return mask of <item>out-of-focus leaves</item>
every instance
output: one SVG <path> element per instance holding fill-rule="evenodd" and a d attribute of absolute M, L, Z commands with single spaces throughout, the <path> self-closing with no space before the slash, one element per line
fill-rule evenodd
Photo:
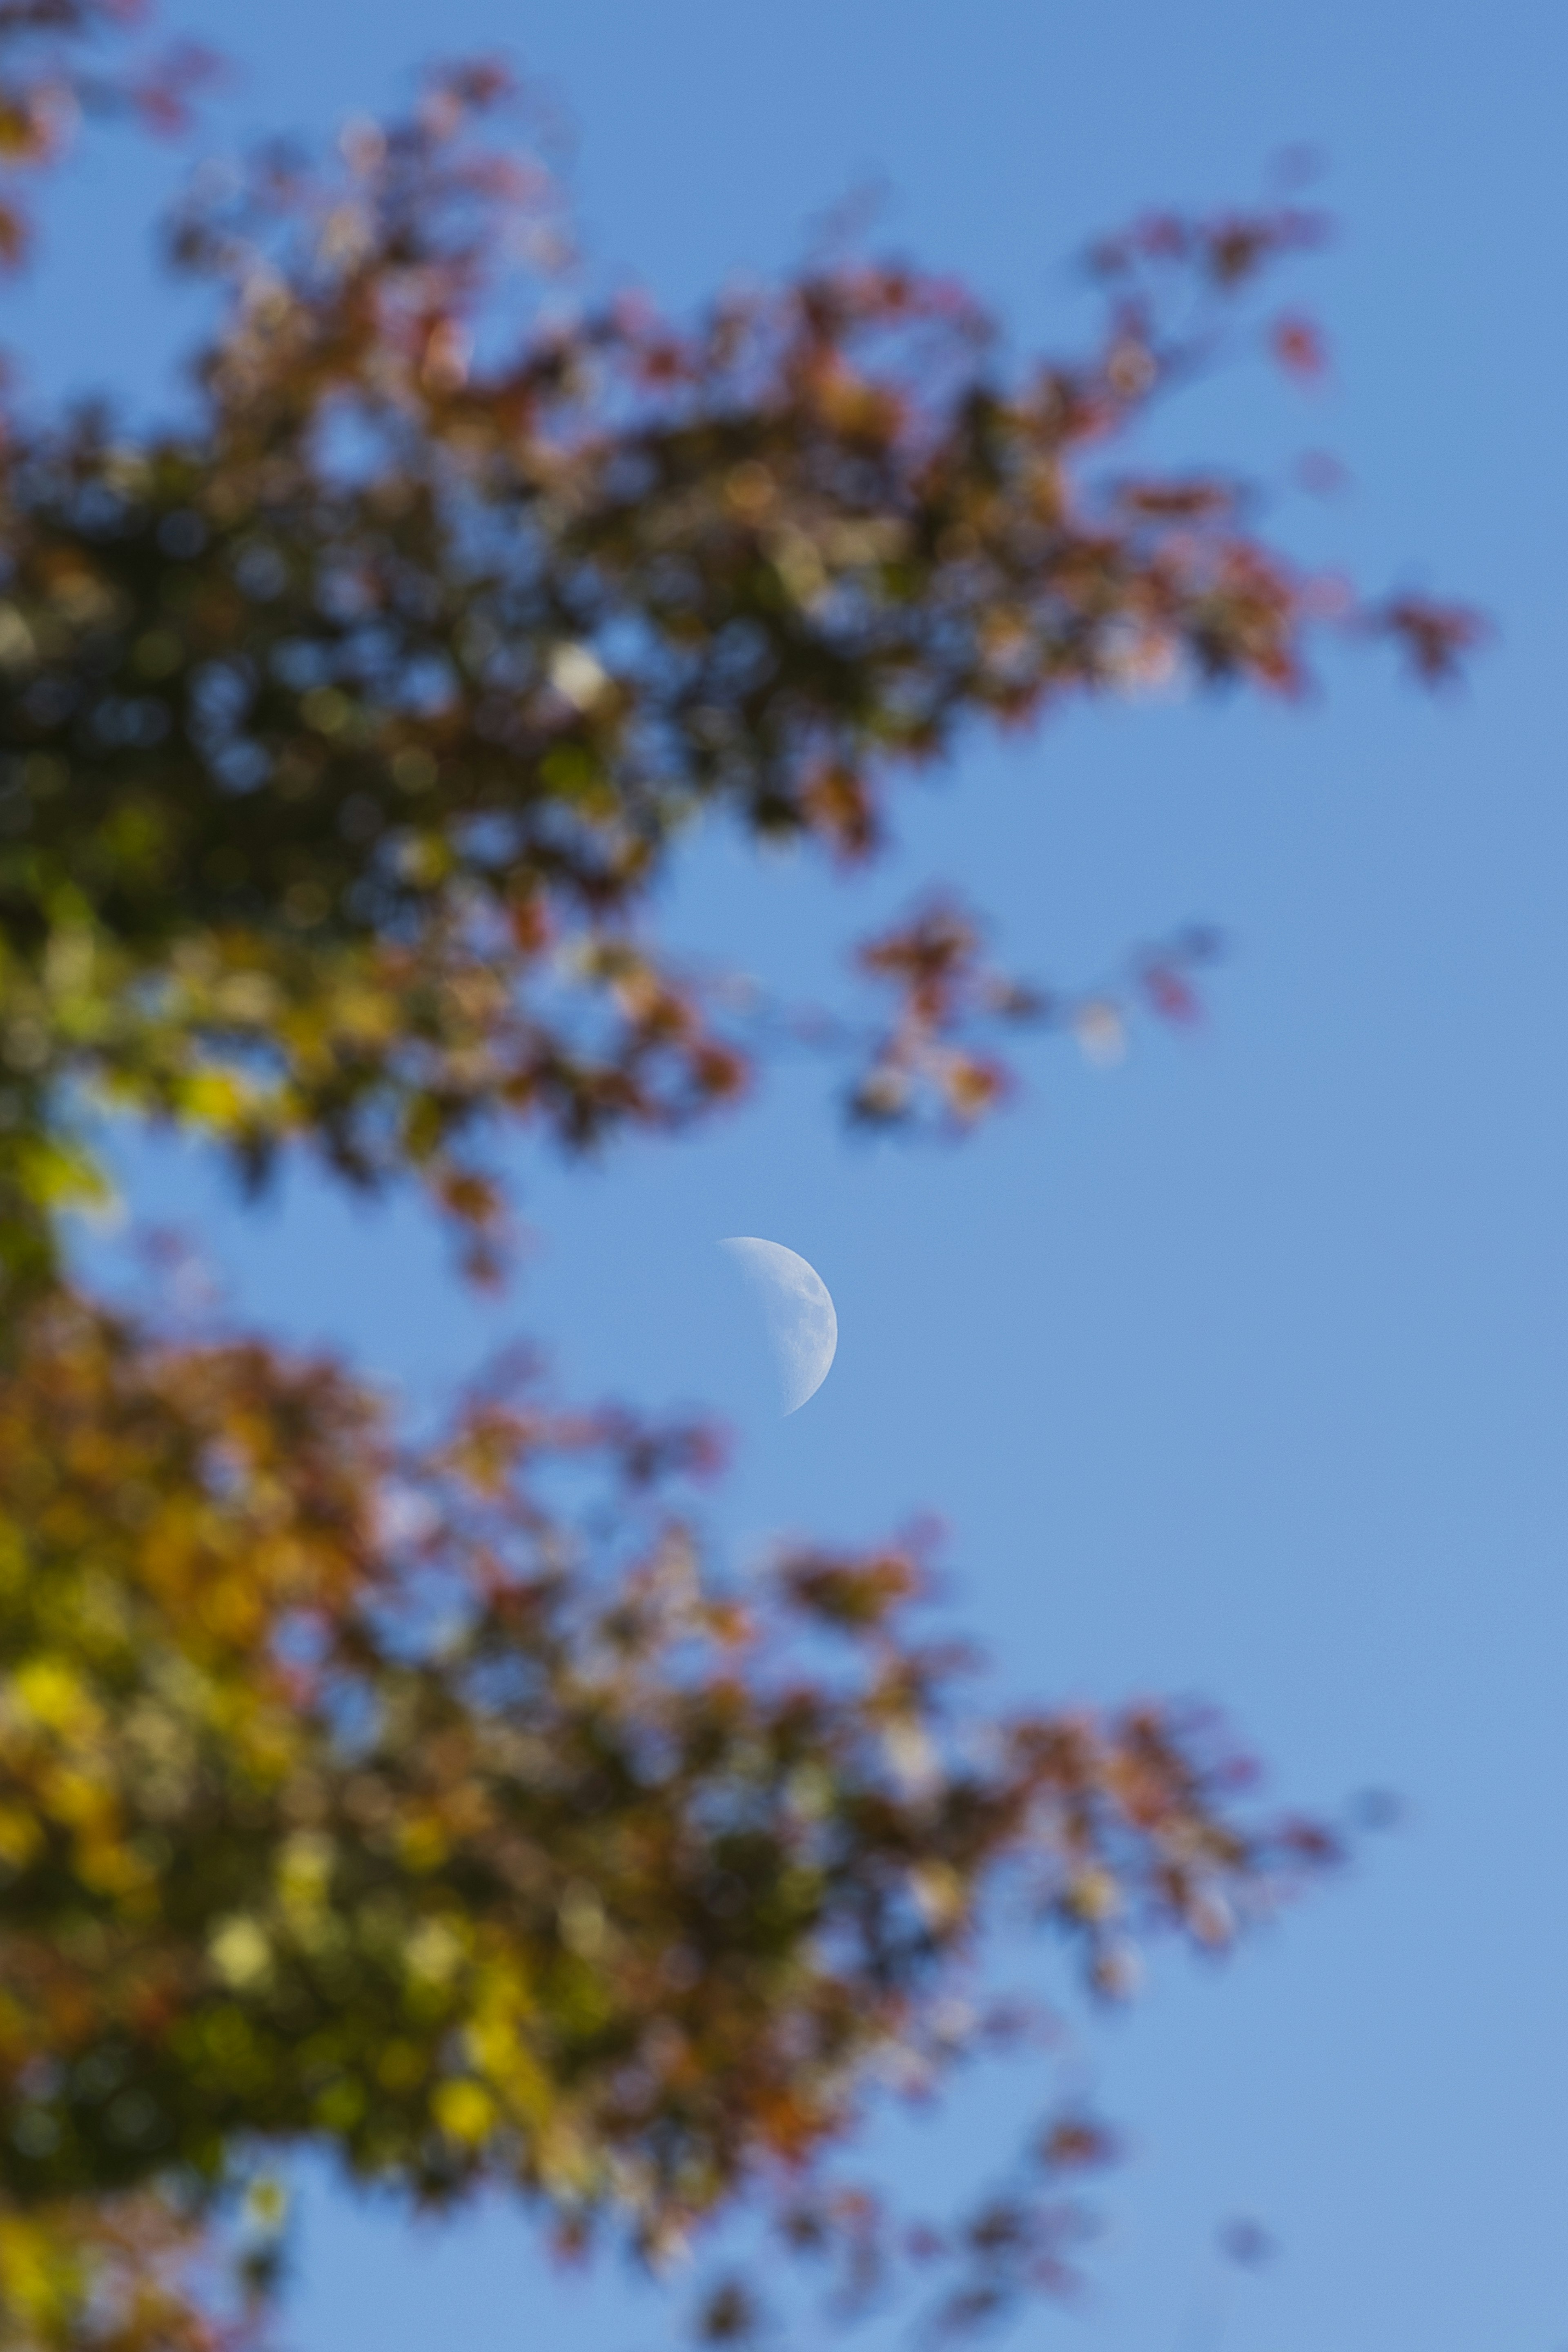
<path fill-rule="evenodd" d="M 919 1550 L 788 1558 L 767 1582 L 726 1591 L 666 1487 L 713 1460 L 703 1434 L 551 1411 L 526 1391 L 478 1396 L 446 1443 L 419 1456 L 399 1448 L 370 1398 L 331 1364 L 288 1362 L 255 1342 L 177 1347 L 61 1296 L 29 1318 L 0 1393 L 0 2211 L 37 2215 L 158 2188 L 196 2202 L 223 2191 L 240 2148 L 330 2147 L 354 2173 L 441 2204 L 496 2179 L 555 2210 L 575 2231 L 620 2223 L 650 2257 L 736 2200 L 802 2176 L 862 2112 L 888 2060 L 937 2082 L 982 2035 L 952 2008 L 987 1918 L 1037 1916 L 1079 1947 L 1089 1983 L 1111 1990 L 1110 1958 L 1161 1927 L 1211 1947 L 1321 1864 L 1296 1832 L 1236 1811 L 1237 1769 L 1211 1726 L 1152 1706 L 1118 1717 L 967 1714 L 960 1659 L 908 1622 L 928 1580 Z M 1087 2143 L 1058 2135 L 1047 2152 L 1058 2170 L 1088 2159 Z"/>
<path fill-rule="evenodd" d="M 1120 1061 L 1135 1013 L 1147 1012 L 1169 1024 L 1189 1028 L 1203 1017 L 1194 974 L 1219 956 L 1222 943 L 1213 929 L 1191 925 L 1160 946 L 1133 955 L 1123 971 L 1087 989 L 1050 990 L 1002 974 L 986 961 L 979 919 L 951 897 L 930 900 L 902 921 L 860 946 L 856 960 L 863 975 L 894 992 L 896 1010 L 892 1023 L 867 1041 L 847 1034 L 843 1026 L 820 1021 L 816 1035 L 858 1050 L 862 1066 L 849 1097 L 851 1115 L 862 1126 L 902 1129 L 925 1120 L 962 1132 L 999 1106 L 1010 1092 L 1013 1072 L 988 1041 L 1018 1025 L 1069 1032 L 1092 1062 Z"/>
<path fill-rule="evenodd" d="M 1474 632 L 1468 617 L 1411 599 L 1331 611 L 1317 585 L 1247 528 L 1244 491 L 1224 478 L 1113 472 L 1115 445 L 1207 349 L 1210 327 L 1179 318 L 1184 289 L 1221 316 L 1264 263 L 1315 234 L 1305 214 L 1149 221 L 1100 255 L 1111 308 L 1098 347 L 1019 373 L 1002 366 L 990 323 L 955 284 L 903 267 L 842 264 L 718 303 L 689 327 L 629 299 L 520 330 L 499 323 L 521 277 L 562 247 L 559 205 L 543 166 L 480 135 L 510 95 L 500 70 L 474 66 L 437 79 L 408 120 L 347 136 L 338 168 L 277 147 L 237 184 L 201 176 L 170 237 L 179 267 L 216 279 L 226 307 L 181 432 L 138 436 L 96 411 L 58 425 L 12 420 L 0 457 L 0 1109 L 5 1135 L 63 1134 L 84 1097 L 214 1137 L 252 1178 L 300 1142 L 359 1183 L 412 1171 L 492 1255 L 497 1200 L 474 1154 L 499 1122 L 520 1122 L 580 1149 L 626 1126 L 686 1122 L 743 1091 L 754 1041 L 660 954 L 648 925 L 668 860 L 705 812 L 854 863 L 884 840 L 897 780 L 950 751 L 976 719 L 1016 727 L 1080 695 L 1136 691 L 1171 677 L 1297 689 L 1312 635 L 1331 624 L 1393 633 L 1428 678 L 1447 675 Z M 947 1039 L 915 998 L 972 982 L 973 959 L 931 919 L 896 970 L 886 940 L 861 958 L 874 977 L 926 975 L 854 1107 L 882 1119 L 930 1089 L 962 1126 L 1005 1097 L 1005 1062 Z M 18 1260 L 44 1253 L 49 1210 L 21 1163 L 2 1173 Z"/>
<path fill-rule="evenodd" d="M 21 184 L 26 175 L 58 161 L 82 115 L 130 115 L 156 135 L 177 135 L 190 127 L 198 96 L 220 73 L 218 58 L 200 44 L 182 40 L 158 52 L 132 47 L 114 64 L 98 62 L 98 44 L 138 32 L 150 12 L 141 0 L 5 0 L 0 6 L 0 178 L 7 184 L 0 201 L 0 269 L 16 268 L 30 249 L 30 222 Z"/>

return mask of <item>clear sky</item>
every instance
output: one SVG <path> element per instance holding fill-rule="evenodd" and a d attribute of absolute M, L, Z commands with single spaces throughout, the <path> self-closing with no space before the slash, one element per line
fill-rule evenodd
<path fill-rule="evenodd" d="M 1195 1691 L 1223 1702 L 1292 1798 L 1330 1807 L 1368 1786 L 1400 1790 L 1409 1817 L 1345 1879 L 1219 1972 L 1161 1956 L 1142 2009 L 1083 2042 L 1102 2101 L 1131 2128 L 1083 2316 L 1032 2319 L 1018 2339 L 1131 2352 L 1562 2352 L 1568 2344 L 1568 960 L 1563 298 L 1568 17 L 1548 0 L 189 0 L 173 21 L 228 47 L 247 72 L 218 128 L 320 127 L 392 100 L 421 57 L 498 46 L 544 76 L 576 128 L 579 212 L 595 263 L 678 302 L 797 254 L 814 217 L 858 185 L 886 184 L 885 237 L 975 280 L 1027 346 L 1071 331 L 1073 250 L 1145 201 L 1247 198 L 1281 147 L 1321 148 L 1342 236 L 1300 284 L 1331 330 L 1332 382 L 1308 399 L 1254 376 L 1194 397 L 1170 431 L 1194 457 L 1339 452 L 1351 487 L 1330 505 L 1282 504 L 1279 530 L 1379 579 L 1454 588 L 1490 608 L 1500 632 L 1464 695 L 1430 706 L 1373 656 L 1339 659 L 1307 709 L 1157 705 L 1078 716 L 1025 746 L 978 746 L 909 801 L 878 908 L 941 873 L 992 908 L 1009 961 L 1067 981 L 1189 918 L 1214 919 L 1235 941 L 1200 1039 L 1152 1038 L 1113 1073 L 1038 1048 L 1020 1108 L 963 1150 L 866 1150 L 836 1129 L 824 1073 L 797 1069 L 701 1144 L 630 1150 L 586 1180 L 518 1164 L 540 1248 L 504 1308 L 481 1312 L 450 1289 L 440 1247 L 411 1213 L 356 1217 L 300 1184 L 260 1220 L 242 1221 L 202 1171 L 162 1156 L 134 1162 L 138 1207 L 203 1217 L 244 1310 L 291 1334 L 331 1338 L 423 1401 L 502 1336 L 537 1333 L 574 1390 L 713 1402 L 742 1440 L 718 1516 L 742 1550 L 786 1526 L 858 1538 L 931 1506 L 947 1519 L 957 1611 L 998 1654 L 1001 1683 L 1037 1698 Z M 557 2284 L 515 2216 L 417 2237 L 316 2184 L 307 2199 L 289 2338 L 298 2352 L 630 2352 L 676 2340 L 663 2305 L 624 2286 Z M 121 383 L 150 399 L 182 331 L 138 259 L 139 222 L 172 168 L 113 135 L 73 165 L 51 209 L 52 287 L 6 298 L 37 386 Z M 810 970 L 872 907 L 796 866 L 750 875 L 717 845 L 698 851 L 673 910 L 683 937 L 776 971 Z M 840 1353 L 823 1391 L 793 1419 L 773 1421 L 711 1243 L 737 1232 L 778 1239 L 816 1265 L 837 1302 Z M 1006 2085 L 896 2144 L 899 2177 L 926 2194 L 988 2147 L 1012 2110 Z M 1215 2226 L 1242 2212 L 1268 2226 L 1279 2258 L 1222 2290 Z"/>

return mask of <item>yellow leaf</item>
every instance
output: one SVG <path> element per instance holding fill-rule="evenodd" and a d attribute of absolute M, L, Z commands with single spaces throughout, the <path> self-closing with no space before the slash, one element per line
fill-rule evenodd
<path fill-rule="evenodd" d="M 479 2084 L 469 2080 L 448 2081 L 437 2086 L 431 2104 L 439 2128 L 464 2144 L 476 2147 L 482 2143 L 494 2126 L 497 2113 L 490 2096 Z"/>

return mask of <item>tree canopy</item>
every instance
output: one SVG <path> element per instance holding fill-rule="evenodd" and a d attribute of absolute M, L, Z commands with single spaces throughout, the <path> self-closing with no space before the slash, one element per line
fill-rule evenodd
<path fill-rule="evenodd" d="M 299 1152 L 351 1186 L 422 1185 L 487 1280 L 505 1267 L 500 1147 L 513 1129 L 579 1151 L 637 1128 L 691 1126 L 742 1096 L 764 1049 L 754 1024 L 660 948 L 658 884 L 699 824 L 873 861 L 908 779 L 966 739 L 1168 675 L 1289 696 L 1326 631 L 1389 638 L 1429 681 L 1447 676 L 1477 631 L 1463 610 L 1317 580 L 1263 536 L 1244 483 L 1121 460 L 1149 406 L 1228 343 L 1260 332 L 1288 367 L 1314 363 L 1311 331 L 1252 307 L 1267 267 L 1321 234 L 1301 207 L 1142 220 L 1092 255 L 1104 328 L 1080 353 L 1020 365 L 964 288 L 900 263 L 829 262 L 672 322 L 638 296 L 560 312 L 536 296 L 566 232 L 552 177 L 512 132 L 507 77 L 488 63 L 434 74 L 405 119 L 352 128 L 330 159 L 279 144 L 239 174 L 201 173 L 167 234 L 170 260 L 216 293 L 179 423 L 133 430 L 104 404 L 0 419 L 0 2347 L 216 2348 L 260 2320 L 274 2265 L 272 2170 L 307 2146 L 427 2204 L 510 2183 L 571 2245 L 618 2234 L 652 2261 L 746 2200 L 861 2298 L 899 2252 L 933 2268 L 936 2315 L 953 2326 L 1070 2277 L 1078 2212 L 1066 2183 L 1110 2146 L 1093 2116 L 1048 2113 L 1010 2185 L 967 2215 L 906 2227 L 843 2169 L 843 2147 L 881 2085 L 929 2090 L 971 2051 L 1026 2029 L 973 1993 L 991 1926 L 1037 1920 L 1113 1999 L 1146 1932 L 1219 1948 L 1339 1850 L 1323 1824 L 1261 1812 L 1223 1727 L 1173 1706 L 994 1714 L 961 1653 L 929 1631 L 922 1542 L 797 1554 L 742 1582 L 710 1555 L 689 1490 L 716 1465 L 708 1434 L 557 1406 L 528 1378 L 497 1376 L 416 1447 L 351 1368 L 229 1331 L 192 1336 L 91 1297 L 72 1268 L 68 1213 L 107 1186 L 101 1136 L 114 1116 L 205 1136 L 251 1184 Z M 973 1121 L 1006 1090 L 996 1024 L 1062 1016 L 1064 1003 L 991 971 L 966 909 L 933 901 L 852 952 L 893 1005 L 849 1091 L 859 1119 Z M 3 243 L 25 250 L 24 178 L 84 101 L 176 122 L 200 59 L 86 71 L 127 11 L 89 0 L 8 0 L 0 11 L 0 147 L 14 168 Z M 752 2290 L 724 2283 L 700 2318 L 714 2341 L 751 2328 Z M 1186 940 L 1142 972 L 1155 1009 L 1184 1006 Z"/>

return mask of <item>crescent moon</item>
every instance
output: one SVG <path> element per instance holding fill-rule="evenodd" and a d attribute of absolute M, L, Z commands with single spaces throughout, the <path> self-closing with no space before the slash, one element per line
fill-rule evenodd
<path fill-rule="evenodd" d="M 820 1387 L 835 1359 L 837 1336 L 837 1312 L 825 1283 L 805 1259 L 782 1244 L 756 1237 L 730 1237 L 721 1243 L 759 1297 L 774 1358 L 784 1417 L 798 1410 Z"/>

